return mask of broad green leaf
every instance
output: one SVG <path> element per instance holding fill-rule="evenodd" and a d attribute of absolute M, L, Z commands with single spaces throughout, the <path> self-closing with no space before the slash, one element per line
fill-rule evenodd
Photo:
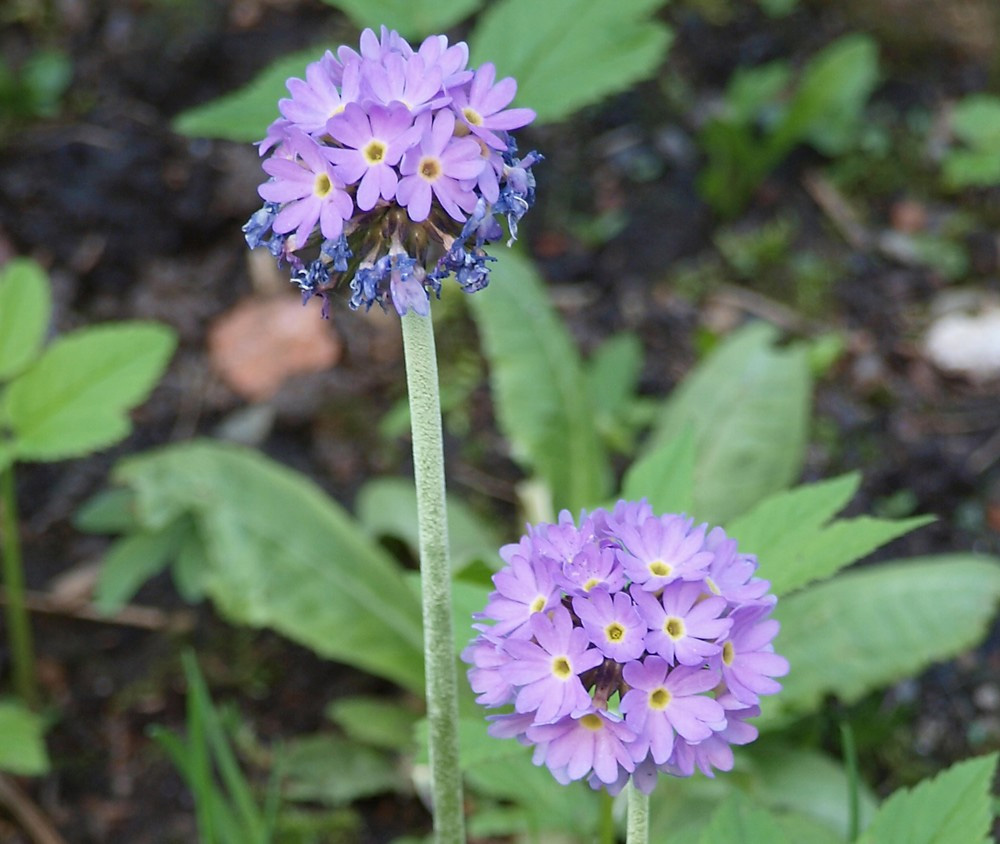
<path fill-rule="evenodd" d="M 774 348 L 775 330 L 764 323 L 752 323 L 727 339 L 681 383 L 665 402 L 654 438 L 654 447 L 679 436 L 688 428 L 694 429 L 697 449 L 693 506 L 693 512 L 706 521 L 725 524 L 771 494 L 785 488 L 797 478 L 803 464 L 808 425 L 811 388 L 807 351 L 802 345 Z"/>
<path fill-rule="evenodd" d="M 14 259 L 5 265 L 0 273 L 0 380 L 6 380 L 21 371 L 34 359 L 42 345 L 49 323 L 51 307 L 51 296 L 47 277 L 39 265 L 29 259 Z"/>
<path fill-rule="evenodd" d="M 876 85 L 879 76 L 877 44 L 869 35 L 854 34 L 841 37 L 818 53 L 806 67 L 793 100 L 776 134 L 777 143 L 788 148 L 801 140 L 806 140 L 823 153 L 833 155 L 843 152 L 854 142 L 861 127 L 864 108 Z"/>
<path fill-rule="evenodd" d="M 936 661 L 948 659 L 975 645 L 983 636 L 1000 600 L 1000 563 L 994 558 L 959 553 L 884 564 L 848 573 L 780 599 L 773 614 L 783 625 L 773 647 L 792 665 L 789 675 L 782 679 L 783 691 L 762 703 L 764 723 L 814 710 L 828 693 L 849 704 L 868 692 L 910 675 Z"/>
<path fill-rule="evenodd" d="M 932 779 L 923 781 L 911 789 L 900 789 L 887 800 L 859 840 L 858 844 L 983 844 L 992 840 L 991 831 L 993 816 L 991 802 L 992 786 L 997 766 L 998 754 L 993 753 L 955 764 Z"/>
<path fill-rule="evenodd" d="M 0 770 L 21 776 L 38 776 L 47 773 L 49 769 L 49 762 L 44 743 L 44 725 L 41 717 L 16 700 L 0 700 Z"/>
<path fill-rule="evenodd" d="M 777 105 L 791 82 L 792 72 L 787 62 L 781 61 L 775 61 L 749 68 L 742 67 L 735 70 L 727 86 L 725 101 L 727 119 L 750 126 L 763 116 L 761 112 Z"/>
<path fill-rule="evenodd" d="M 637 411 L 641 405 L 636 393 L 643 362 L 643 351 L 641 342 L 635 334 L 623 332 L 614 335 L 600 345 L 585 365 L 585 379 L 594 410 L 597 428 L 609 447 L 625 453 L 632 453 Z"/>
<path fill-rule="evenodd" d="M 734 753 L 746 753 L 753 775 L 746 780 L 746 792 L 756 803 L 782 815 L 790 811 L 819 823 L 844 841 L 848 837 L 850 823 L 846 796 L 849 792 L 850 782 L 843 765 L 826 755 L 812 750 L 787 746 L 766 736 L 743 750 L 735 748 Z M 876 813 L 877 801 L 870 789 L 862 782 L 858 784 L 859 821 L 864 824 Z M 809 839 L 795 837 L 797 844 Z M 814 831 L 814 837 L 823 840 L 818 831 Z"/>
<path fill-rule="evenodd" d="M 541 122 L 558 121 L 585 105 L 592 104 L 653 74 L 664 58 L 673 38 L 671 30 L 651 16 L 665 0 L 631 0 L 626 4 L 614 4 L 599 0 L 548 0 L 543 4 L 532 0 L 497 0 L 483 13 L 470 40 L 473 66 L 494 61 L 500 75 L 513 75 L 518 81 L 517 105 L 535 109 Z"/>
<path fill-rule="evenodd" d="M 972 147 L 996 153 L 1000 150 L 1000 98 L 986 94 L 979 94 L 966 97 L 956 104 L 951 116 L 951 127 L 955 136 Z"/>
<path fill-rule="evenodd" d="M 381 751 L 334 736 L 322 734 L 295 738 L 284 745 L 282 755 L 283 794 L 287 800 L 315 802 L 336 806 L 389 791 L 399 791 L 403 784 L 403 778 L 390 758 Z"/>
<path fill-rule="evenodd" d="M 278 100 L 289 96 L 285 83 L 289 77 L 304 78 L 306 65 L 321 58 L 328 45 L 318 46 L 298 51 L 273 63 L 242 88 L 210 102 L 182 112 L 173 119 L 172 128 L 177 132 L 186 136 L 220 138 L 238 142 L 255 142 L 265 137 L 268 126 L 279 117 Z"/>
<path fill-rule="evenodd" d="M 391 536 L 405 542 L 416 555 L 419 549 L 416 496 L 414 482 L 398 478 L 378 478 L 367 482 L 359 492 L 355 507 L 357 519 L 372 537 Z M 448 528 L 451 564 L 454 571 L 460 571 L 476 560 L 481 560 L 494 569 L 500 565 L 498 550 L 503 541 L 492 528 L 460 498 L 449 494 L 447 502 Z"/>
<path fill-rule="evenodd" d="M 127 412 L 145 400 L 164 371 L 176 344 L 174 332 L 165 326 L 148 323 L 120 323 L 78 330 L 60 338 L 50 345 L 34 364 L 9 385 L 5 400 L 7 420 L 13 433 L 17 457 L 30 460 L 55 460 L 82 455 L 111 445 L 125 437 L 132 428 Z"/>
<path fill-rule="evenodd" d="M 191 531 L 191 523 L 186 519 L 180 519 L 167 527 L 156 531 L 132 533 L 116 541 L 104 559 L 96 585 L 95 604 L 99 612 L 109 615 L 116 613 L 132 598 L 144 582 L 166 568 L 180 547 L 185 535 Z"/>
<path fill-rule="evenodd" d="M 836 512 L 846 505 L 857 489 L 861 477 L 856 473 L 800 487 L 771 496 L 727 526 L 728 533 L 738 540 L 743 551 L 756 554 L 761 564 L 760 575 L 770 580 L 774 594 L 782 595 L 816 580 L 825 579 L 884 544 L 930 521 L 934 517 L 917 517 L 898 521 L 864 517 L 828 522 Z"/>
<path fill-rule="evenodd" d="M 359 28 L 369 27 L 378 32 L 381 25 L 397 31 L 406 38 L 419 38 L 446 30 L 476 11 L 485 0 L 380 0 L 374 3 L 370 0 L 322 0 L 327 4 L 340 9 L 348 15 Z"/>
<path fill-rule="evenodd" d="M 138 526 L 134 515 L 134 496 L 128 489 L 114 488 L 99 492 L 84 503 L 73 517 L 73 524 L 76 529 L 88 533 L 102 534 L 123 533 L 135 530 Z"/>
<path fill-rule="evenodd" d="M 747 798 L 736 792 L 714 812 L 707 826 L 699 838 L 699 844 L 759 844 L 764 841 L 770 844 L 791 844 L 776 819 L 769 811 L 754 804 Z"/>
<path fill-rule="evenodd" d="M 972 186 L 988 186 L 1000 183 L 1000 153 L 996 150 L 977 150 L 956 149 L 948 152 L 943 162 L 943 174 L 946 185 L 950 188 L 956 190 Z"/>
<path fill-rule="evenodd" d="M 415 728 L 419 715 L 403 704 L 380 697 L 351 697 L 337 699 L 328 705 L 325 711 L 327 716 L 343 729 L 349 738 L 356 742 L 390 750 L 409 750 L 415 743 Z"/>
<path fill-rule="evenodd" d="M 623 481 L 621 497 L 628 500 L 636 500 L 646 497 L 655 513 L 680 513 L 691 514 L 693 506 L 695 463 L 695 437 L 693 428 L 687 428 L 680 435 L 665 442 L 639 459 L 626 471 Z M 741 534 L 732 533 L 739 539 Z"/>
<path fill-rule="evenodd" d="M 116 470 L 115 478 L 136 491 L 138 519 L 147 530 L 164 525 L 183 513 L 189 514 L 204 544 L 207 567 L 201 585 L 223 615 L 233 622 L 256 627 L 269 627 L 325 657 L 341 661 L 390 679 L 420 694 L 423 690 L 421 613 L 419 602 L 405 581 L 397 563 L 363 533 L 355 521 L 308 479 L 249 449 L 225 444 L 200 441 L 169 447 L 124 461 Z"/>
<path fill-rule="evenodd" d="M 579 356 L 565 327 L 548 300 L 542 283 L 528 262 L 515 252 L 502 255 L 493 270 L 493 284 L 467 300 L 478 326 L 489 362 L 493 396 L 500 426 L 511 443 L 514 457 L 549 484 L 558 508 L 592 507 L 603 499 L 608 491 L 610 469 L 596 430 Z"/>

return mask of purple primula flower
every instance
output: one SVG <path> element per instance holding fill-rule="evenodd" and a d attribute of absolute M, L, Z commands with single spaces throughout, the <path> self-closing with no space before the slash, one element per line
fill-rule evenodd
<path fill-rule="evenodd" d="M 723 679 L 729 691 L 742 703 L 750 705 L 758 703 L 760 695 L 774 694 L 781 689 L 780 684 L 772 678 L 783 676 L 789 672 L 788 660 L 773 652 L 772 641 L 779 631 L 779 624 L 776 620 L 766 618 L 774 602 L 745 605 L 733 611 L 732 616 L 733 626 L 723 644 L 720 656 L 715 660 L 721 668 Z"/>
<path fill-rule="evenodd" d="M 544 748 L 537 763 L 542 762 L 560 779 L 564 777 L 569 781 L 581 779 L 593 772 L 599 781 L 606 784 L 616 783 L 622 771 L 629 773 L 635 768 L 627 744 L 635 739 L 635 734 L 621 719 L 603 710 L 595 710 L 576 717 L 568 716 L 554 723 L 528 727 L 527 739 Z"/>
<path fill-rule="evenodd" d="M 533 763 L 546 766 L 560 784 L 583 779 L 616 795 L 629 780 L 648 794 L 661 773 L 682 777 L 732 768 L 734 747 L 756 739 L 756 729 L 746 720 L 759 715 L 758 697 L 779 690 L 774 678 L 788 672 L 787 661 L 772 651 L 778 623 L 768 618 L 776 599 L 761 592 L 753 555 L 742 554 L 720 528 L 709 531 L 683 516 L 656 516 L 646 500 L 617 503 L 611 512 L 600 508 L 575 520 L 564 510 L 555 524 L 530 525 L 519 542 L 500 549 L 506 567 L 494 575 L 495 585 L 473 642 L 462 654 L 471 665 L 468 677 L 482 704 L 492 708 L 514 705 L 514 714 L 491 716 L 491 733 L 534 746 Z M 651 568 L 657 559 L 672 568 L 668 576 Z M 649 588 L 656 577 L 667 581 L 657 589 Z"/>
<path fill-rule="evenodd" d="M 492 629 L 495 635 L 530 635 L 527 631 L 521 632 L 534 614 L 547 611 L 558 605 L 560 595 L 551 565 L 532 562 L 532 544 L 526 536 L 518 545 L 508 545 L 501 549 L 500 555 L 509 565 L 492 577 L 496 590 L 492 594 L 481 616 L 498 622 Z"/>
<path fill-rule="evenodd" d="M 580 675 L 601 663 L 603 658 L 600 652 L 590 646 L 586 633 L 580 628 L 574 627 L 571 616 L 565 608 L 558 606 L 551 612 L 551 619 L 543 613 L 534 614 L 529 623 L 532 640 L 508 639 L 504 647 L 513 660 L 500 667 L 501 675 L 512 684 L 520 687 L 514 701 L 515 711 L 520 713 L 535 712 L 535 724 L 550 723 L 571 714 L 586 712 L 591 706 L 591 699 L 580 679 Z"/>
<path fill-rule="evenodd" d="M 398 185 L 396 195 L 399 204 L 406 207 L 411 220 L 417 223 L 427 219 L 431 208 L 432 194 L 452 219 L 462 221 L 475 208 L 476 200 L 474 195 L 464 187 L 463 182 L 476 179 L 485 164 L 481 157 L 479 145 L 471 139 L 458 139 L 453 137 L 455 118 L 449 111 L 441 111 L 432 119 L 418 119 L 423 133 L 418 147 L 411 148 L 404 154 L 400 169 L 403 176 Z"/>
<path fill-rule="evenodd" d="M 494 84 L 496 69 L 492 63 L 486 63 L 477 70 L 468 89 L 456 90 L 453 94 L 452 105 L 463 124 L 474 134 L 481 138 L 493 149 L 506 151 L 508 143 L 493 130 L 508 130 L 520 128 L 532 122 L 537 117 L 533 110 L 526 108 L 505 109 L 516 95 L 517 83 L 512 77 L 507 77 Z"/>
<path fill-rule="evenodd" d="M 702 550 L 707 526 L 702 525 L 692 530 L 693 520 L 679 515 L 668 515 L 660 518 L 646 519 L 637 527 L 624 526 L 619 534 L 624 546 L 619 553 L 619 559 L 627 575 L 645 590 L 655 592 L 677 579 L 690 580 L 701 580 L 704 576 L 703 571 L 712 560 L 712 553 Z"/>
<path fill-rule="evenodd" d="M 616 592 L 613 597 L 601 587 L 591 591 L 586 597 L 578 596 L 572 600 L 573 609 L 590 637 L 590 641 L 608 658 L 620 663 L 625 663 L 639 658 L 645 651 L 644 637 L 647 629 L 627 592 Z"/>
<path fill-rule="evenodd" d="M 355 200 L 358 208 L 363 211 L 370 211 L 380 199 L 392 200 L 399 180 L 395 168 L 405 151 L 420 139 L 421 129 L 413 125 L 413 116 L 403 104 L 396 103 L 389 107 L 372 105 L 365 109 L 354 103 L 349 103 L 343 112 L 327 121 L 327 132 L 335 140 L 343 144 L 343 148 L 332 148 L 327 151 L 327 157 L 335 166 L 335 170 L 347 185 L 359 183 Z"/>
<path fill-rule="evenodd" d="M 283 204 L 272 225 L 273 231 L 279 234 L 295 231 L 295 249 L 303 247 L 319 221 L 323 237 L 329 239 L 337 238 L 342 234 L 344 221 L 350 218 L 354 207 L 351 197 L 344 190 L 330 163 L 324 156 L 319 145 L 302 132 L 290 131 L 285 145 L 294 158 L 272 158 L 264 162 L 264 168 L 273 178 L 258 189 L 262 199 Z"/>
<path fill-rule="evenodd" d="M 621 700 L 620 708 L 628 725 L 640 737 L 632 747 L 639 759 L 650 753 L 657 764 L 666 763 L 673 751 L 675 734 L 687 741 L 696 743 L 708 738 L 716 730 L 725 727 L 725 710 L 716 700 L 703 694 L 718 685 L 719 674 L 706 669 L 681 666 L 671 668 L 671 663 L 657 656 L 648 656 L 644 662 L 633 661 L 623 667 L 623 679 L 631 687 Z"/>
<path fill-rule="evenodd" d="M 496 83 L 493 66 L 468 69 L 469 49 L 463 41 L 451 44 L 445 35 L 430 35 L 415 49 L 395 31 L 382 27 L 379 33 L 366 28 L 357 49 L 344 45 L 308 65 L 304 77 L 287 80 L 289 95 L 278 102 L 280 117 L 272 122 L 258 148 L 271 182 L 259 189 L 268 207 L 255 214 L 245 229 L 250 247 L 263 246 L 292 269 L 292 280 L 303 292 L 303 302 L 315 295 L 323 298 L 325 316 L 332 289 L 346 282 L 350 289 L 349 307 L 369 309 L 373 305 L 428 316 L 431 297 L 440 295 L 442 280 L 451 275 L 466 294 L 481 290 L 489 283 L 491 257 L 485 247 L 502 239 L 504 219 L 512 243 L 521 217 L 534 203 L 535 182 L 530 168 L 542 158 L 534 152 L 520 159 L 511 130 L 525 126 L 535 115 L 528 109 L 507 108 L 517 86 L 511 78 Z M 318 225 L 324 241 L 345 239 L 335 255 L 321 249 L 312 234 Z M 301 135 L 310 137 L 321 156 L 304 152 Z M 337 177 L 326 188 L 330 164 Z M 465 225 L 471 213 L 475 224 Z"/>
<path fill-rule="evenodd" d="M 636 589 L 632 595 L 639 612 L 649 629 L 645 639 L 648 651 L 657 654 L 670 661 L 685 665 L 701 665 L 709 657 L 721 654 L 722 646 L 715 641 L 727 633 L 732 625 L 732 619 L 720 617 L 729 608 L 725 599 L 713 597 L 706 598 L 702 583 L 695 581 L 675 581 L 664 588 L 659 599 L 641 589 Z"/>

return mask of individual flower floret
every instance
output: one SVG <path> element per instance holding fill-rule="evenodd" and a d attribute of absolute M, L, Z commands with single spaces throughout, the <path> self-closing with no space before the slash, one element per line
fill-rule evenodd
<path fill-rule="evenodd" d="M 337 238 L 342 234 L 344 221 L 350 218 L 354 208 L 353 200 L 345 191 L 330 162 L 312 139 L 300 132 L 289 134 L 286 144 L 289 158 L 273 157 L 264 163 L 264 170 L 277 179 L 259 186 L 259 194 L 266 200 L 273 203 L 283 203 L 272 224 L 273 230 L 280 235 L 294 231 L 296 244 L 303 244 L 318 221 L 324 238 Z"/>
<path fill-rule="evenodd" d="M 421 125 L 422 134 L 419 146 L 406 151 L 399 170 L 403 175 L 397 189 L 397 201 L 407 209 L 411 220 L 421 222 L 429 217 L 432 195 L 453 219 L 464 222 L 466 215 L 475 208 L 476 197 L 463 187 L 462 181 L 477 178 L 484 165 L 478 144 L 470 139 L 454 138 L 455 118 L 449 111 L 440 111 L 431 121 L 423 119 Z"/>
<path fill-rule="evenodd" d="M 742 554 L 720 528 L 709 531 L 681 515 L 656 516 L 647 502 L 619 502 L 611 512 L 601 509 L 581 515 L 578 523 L 564 510 L 555 524 L 530 525 L 521 540 L 500 550 L 506 566 L 494 575 L 495 589 L 475 629 L 478 635 L 463 653 L 479 702 L 493 709 L 513 704 L 514 713 L 491 716 L 490 733 L 534 746 L 534 764 L 547 766 L 560 783 L 582 779 L 615 795 L 630 781 L 649 794 L 660 774 L 683 776 L 732 768 L 732 747 L 754 740 L 757 730 L 746 720 L 759 714 L 759 697 L 780 690 L 776 678 L 788 672 L 788 663 L 771 646 L 779 624 L 769 617 L 776 599 L 762 592 L 753 555 Z"/>
<path fill-rule="evenodd" d="M 531 167 L 543 158 L 533 151 L 519 158 L 512 131 L 530 123 L 536 115 L 528 108 L 507 108 L 517 89 L 512 77 L 496 82 L 493 65 L 468 69 L 469 49 L 463 41 L 451 45 L 444 35 L 429 36 L 415 49 L 397 33 L 383 27 L 378 35 L 369 29 L 362 33 L 358 50 L 344 45 L 307 66 L 304 77 L 287 81 L 290 96 L 278 101 L 279 115 L 258 145 L 270 181 L 258 189 L 266 205 L 243 227 L 249 247 L 265 246 L 280 262 L 291 266 L 291 280 L 302 290 L 304 302 L 316 294 L 323 298 L 325 316 L 330 292 L 343 283 L 350 287 L 350 307 L 368 309 L 374 304 L 427 316 L 431 297 L 439 295 L 443 279 L 454 276 L 463 291 L 472 293 L 488 285 L 492 260 L 485 247 L 502 238 L 505 219 L 510 243 L 516 238 L 519 221 L 534 202 L 535 182 Z M 335 253 L 324 245 L 332 241 L 339 244 Z"/>
<path fill-rule="evenodd" d="M 512 684 L 520 687 L 514 702 L 516 711 L 521 713 L 534 712 L 535 724 L 549 723 L 572 713 L 583 712 L 590 708 L 591 701 L 580 679 L 581 674 L 601 663 L 603 658 L 599 651 L 591 647 L 584 631 L 573 626 L 569 612 L 561 606 L 553 610 L 551 619 L 541 613 L 534 614 L 529 623 L 533 640 L 511 639 L 503 646 L 513 660 L 500 667 L 501 675 Z"/>

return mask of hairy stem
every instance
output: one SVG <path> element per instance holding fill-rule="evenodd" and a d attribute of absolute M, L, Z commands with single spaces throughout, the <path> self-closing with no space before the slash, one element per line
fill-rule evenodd
<path fill-rule="evenodd" d="M 627 822 L 627 844 L 649 844 L 649 796 L 641 792 L 630 782 L 627 787 L 628 799 Z"/>
<path fill-rule="evenodd" d="M 2 543 L 3 577 L 6 594 L 6 627 L 11 650 L 13 684 L 16 694 L 29 706 L 36 707 L 38 703 L 38 692 L 34 668 L 34 652 L 30 624 L 25 602 L 24 574 L 19 533 L 14 471 L 12 463 L 0 472 L 0 539 Z"/>
<path fill-rule="evenodd" d="M 435 840 L 439 844 L 460 844 L 465 841 L 462 787 L 459 759 L 457 682 L 452 630 L 450 571 L 446 515 L 444 466 L 439 389 L 432 319 L 409 312 L 401 319 L 409 396 L 418 513 L 420 564 L 422 584 L 425 666 Z"/>

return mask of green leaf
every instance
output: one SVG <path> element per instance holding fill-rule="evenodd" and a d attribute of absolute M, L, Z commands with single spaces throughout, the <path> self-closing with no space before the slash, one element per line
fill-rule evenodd
<path fill-rule="evenodd" d="M 597 428 L 609 446 L 626 453 L 633 452 L 632 439 L 636 425 L 634 417 L 639 402 L 636 393 L 643 362 L 643 351 L 641 342 L 635 334 L 622 332 L 614 335 L 599 346 L 585 366 L 585 376 L 588 391 L 594 410 Z"/>
<path fill-rule="evenodd" d="M 693 428 L 688 427 L 678 436 L 668 440 L 632 464 L 624 476 L 621 497 L 628 500 L 636 500 L 646 497 L 655 513 L 691 513 L 693 507 L 695 464 L 695 436 Z M 739 539 L 742 534 L 732 533 Z"/>
<path fill-rule="evenodd" d="M 952 554 L 891 563 L 847 573 L 779 600 L 773 614 L 783 625 L 773 647 L 792 665 L 789 675 L 782 679 L 783 692 L 762 702 L 764 722 L 814 710 L 825 695 L 832 694 L 847 704 L 857 700 L 868 692 L 917 672 L 933 662 L 948 659 L 975 645 L 983 636 L 1000 600 L 1000 566 L 995 558 L 961 554 Z"/>
<path fill-rule="evenodd" d="M 396 562 L 365 535 L 348 514 L 305 477 L 247 448 L 200 440 L 170 447 L 132 458 L 119 465 L 114 477 L 136 491 L 138 519 L 148 531 L 163 526 L 184 513 L 190 515 L 202 540 L 207 567 L 201 584 L 222 615 L 235 623 L 271 628 L 322 655 L 392 680 L 419 694 L 423 692 L 421 608 Z"/>
<path fill-rule="evenodd" d="M 293 739 L 284 746 L 282 757 L 282 772 L 284 776 L 284 796 L 289 800 L 315 802 L 336 806 L 389 791 L 399 791 L 402 787 L 402 777 L 390 758 L 382 752 L 330 735 L 313 735 Z"/>
<path fill-rule="evenodd" d="M 758 844 L 763 841 L 772 844 L 791 844 L 774 816 L 766 810 L 755 805 L 746 797 L 734 792 L 713 814 L 707 826 L 700 836 L 699 844 Z"/>
<path fill-rule="evenodd" d="M 869 35 L 854 34 L 843 36 L 818 53 L 805 68 L 794 98 L 776 134 L 779 145 L 789 148 L 804 139 L 826 155 L 838 155 L 854 144 L 863 123 L 864 108 L 878 81 L 878 46 Z"/>
<path fill-rule="evenodd" d="M 986 94 L 978 94 L 964 97 L 955 107 L 951 116 L 951 128 L 956 137 L 970 146 L 996 154 L 1000 149 L 1000 98 Z"/>
<path fill-rule="evenodd" d="M 185 111 L 176 116 L 171 124 L 174 131 L 187 136 L 220 138 L 240 142 L 253 142 L 264 138 L 268 127 L 279 116 L 278 100 L 289 96 L 285 83 L 289 77 L 304 78 L 306 65 L 322 56 L 326 47 L 318 45 L 283 57 L 269 66 L 244 87 L 210 102 Z"/>
<path fill-rule="evenodd" d="M 380 0 L 374 3 L 369 0 L 322 0 L 327 4 L 340 9 L 348 15 L 360 29 L 369 27 L 378 32 L 381 25 L 394 29 L 407 38 L 417 38 L 444 31 L 473 13 L 483 4 L 484 0 Z"/>
<path fill-rule="evenodd" d="M 626 4 L 614 4 L 599 0 L 548 0 L 543 4 L 532 0 L 501 0 L 490 4 L 473 33 L 470 46 L 474 66 L 489 61 L 496 63 L 500 75 L 512 75 L 518 80 L 518 104 L 535 109 L 541 122 L 558 121 L 585 105 L 593 104 L 653 74 L 663 60 L 672 41 L 672 31 L 651 16 L 664 0 L 631 0 Z"/>
<path fill-rule="evenodd" d="M 415 727 L 419 717 L 412 709 L 402 704 L 379 697 L 352 697 L 335 700 L 325 710 L 327 716 L 343 729 L 349 738 L 357 742 L 388 750 L 407 750 L 413 746 L 415 739 Z"/>
<path fill-rule="evenodd" d="M 788 486 L 800 473 L 804 457 L 809 417 L 811 384 L 806 347 L 796 345 L 785 348 L 774 348 L 775 329 L 763 323 L 753 323 L 729 337 L 681 383 L 665 402 L 654 438 L 654 446 L 679 437 L 688 427 L 695 432 L 697 454 L 692 511 L 706 521 L 723 524 L 748 509 L 763 498 Z"/>
<path fill-rule="evenodd" d="M 782 595 L 816 580 L 824 579 L 895 538 L 931 521 L 934 517 L 917 517 L 897 521 L 867 517 L 862 517 L 825 523 L 853 497 L 861 478 L 854 473 L 842 477 L 800 487 L 771 496 L 728 526 L 728 533 L 739 541 L 742 551 L 756 554 L 761 564 L 760 575 L 770 580 L 774 594 Z"/>
<path fill-rule="evenodd" d="M 975 150 L 955 149 L 948 152 L 943 162 L 943 175 L 946 186 L 951 189 L 956 190 L 972 186 L 988 186 L 1000 183 L 1000 154 L 995 150 Z"/>
<path fill-rule="evenodd" d="M 127 412 L 146 399 L 165 369 L 176 343 L 174 332 L 161 324 L 120 323 L 78 330 L 55 341 L 34 364 L 9 385 L 5 401 L 7 420 L 14 435 L 16 453 L 19 458 L 31 460 L 55 460 L 82 455 L 111 445 L 125 437 L 132 428 Z"/>
<path fill-rule="evenodd" d="M 997 765 L 998 753 L 983 756 L 955 764 L 932 779 L 923 781 L 914 788 L 898 790 L 887 800 L 859 840 L 858 844 L 970 844 L 994 840 L 990 834 L 993 818 L 991 802 L 992 785 Z"/>
<path fill-rule="evenodd" d="M 96 586 L 95 605 L 99 612 L 108 615 L 114 614 L 127 604 L 144 582 L 166 568 L 180 547 L 185 536 L 192 529 L 188 519 L 179 519 L 166 528 L 153 532 L 141 532 L 131 534 L 115 542 L 104 559 Z"/>
<path fill-rule="evenodd" d="M 19 776 L 41 776 L 49 771 L 49 762 L 44 743 L 44 726 L 41 717 L 16 700 L 0 700 L 0 771 L 6 771 Z"/>
<path fill-rule="evenodd" d="M 557 507 L 576 509 L 593 506 L 604 498 L 609 488 L 610 469 L 595 426 L 579 355 L 566 329 L 549 302 L 540 279 L 526 260 L 514 252 L 502 256 L 493 270 L 494 281 L 484 292 L 468 299 L 489 360 L 492 390 L 500 427 L 511 443 L 515 458 L 546 481 L 551 488 Z"/>
<path fill-rule="evenodd" d="M 419 548 L 416 495 L 413 481 L 399 478 L 378 478 L 366 482 L 358 494 L 355 509 L 358 520 L 372 537 L 390 536 L 405 542 L 416 555 Z M 490 525 L 485 522 L 460 498 L 449 494 L 447 501 L 448 535 L 450 546 L 450 562 L 454 571 L 460 571 L 479 559 L 495 569 L 500 565 L 498 550 L 502 541 Z"/>
<path fill-rule="evenodd" d="M 87 533 L 102 534 L 123 533 L 137 529 L 138 525 L 135 518 L 134 507 L 134 496 L 131 491 L 123 488 L 114 488 L 99 492 L 86 501 L 73 517 L 73 524 L 76 529 Z"/>
<path fill-rule="evenodd" d="M 0 272 L 0 380 L 6 380 L 21 371 L 34 359 L 42 345 L 49 323 L 51 307 L 51 296 L 47 277 L 41 267 L 33 261 L 26 259 L 14 259 L 6 264 Z"/>

